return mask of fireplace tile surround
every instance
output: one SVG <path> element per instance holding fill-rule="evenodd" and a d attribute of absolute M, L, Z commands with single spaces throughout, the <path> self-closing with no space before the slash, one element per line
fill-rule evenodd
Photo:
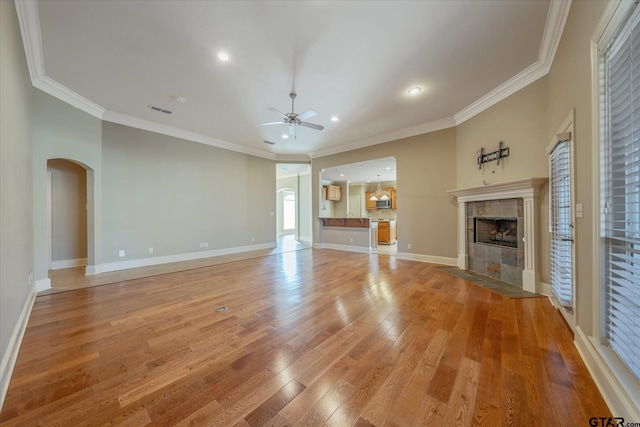
<path fill-rule="evenodd" d="M 503 281 L 522 288 L 522 273 L 524 269 L 524 245 L 522 241 L 524 227 L 523 198 L 511 199 L 480 201 L 466 203 L 467 263 L 468 270 Z M 517 233 L 513 236 L 516 247 L 511 247 L 477 241 L 478 225 L 483 219 L 500 221 L 515 220 Z"/>
<path fill-rule="evenodd" d="M 535 242 L 538 231 L 538 221 L 537 216 L 539 188 L 547 182 L 548 178 L 526 178 L 513 181 L 447 191 L 458 199 L 458 265 L 460 269 L 474 271 L 521 287 L 528 292 L 536 293 L 541 289 L 538 256 Z M 476 217 L 496 218 L 505 217 L 516 218 L 518 223 L 518 248 L 509 248 L 484 244 L 478 244 L 474 241 L 473 222 Z"/>

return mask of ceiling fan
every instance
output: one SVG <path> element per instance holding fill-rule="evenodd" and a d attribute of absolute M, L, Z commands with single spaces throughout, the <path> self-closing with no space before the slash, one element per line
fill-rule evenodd
<path fill-rule="evenodd" d="M 262 123 L 264 125 L 289 124 L 289 135 L 295 138 L 296 136 L 296 125 L 310 128 L 318 130 L 323 130 L 324 126 L 303 121 L 316 115 L 315 111 L 310 109 L 301 114 L 296 114 L 294 111 L 294 101 L 296 97 L 296 93 L 292 92 L 289 95 L 292 100 L 292 104 L 291 113 L 283 113 L 276 109 L 277 108 L 269 107 L 268 109 L 282 117 L 281 121 Z"/>

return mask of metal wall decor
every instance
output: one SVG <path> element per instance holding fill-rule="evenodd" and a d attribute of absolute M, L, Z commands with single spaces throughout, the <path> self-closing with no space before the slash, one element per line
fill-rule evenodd
<path fill-rule="evenodd" d="M 509 147 L 503 148 L 503 143 L 501 140 L 499 143 L 499 149 L 495 151 L 488 153 L 484 153 L 484 146 L 480 150 L 480 154 L 477 158 L 477 162 L 480 170 L 482 168 L 483 164 L 489 162 L 493 161 L 497 161 L 498 166 L 502 158 L 509 157 Z"/>

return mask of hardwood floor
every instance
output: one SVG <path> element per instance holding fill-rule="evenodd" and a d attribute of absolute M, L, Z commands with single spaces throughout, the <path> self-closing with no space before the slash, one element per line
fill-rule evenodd
<path fill-rule="evenodd" d="M 487 426 L 589 425 L 589 417 L 611 417 L 610 413 L 575 348 L 570 331 L 546 298 L 509 299 L 444 272 L 433 265 L 380 256 L 325 250 L 303 250 L 37 297 L 0 418 L 2 426 L 59 425 L 206 425 L 217 426 L 314 425 L 342 426 L 479 425 Z"/>

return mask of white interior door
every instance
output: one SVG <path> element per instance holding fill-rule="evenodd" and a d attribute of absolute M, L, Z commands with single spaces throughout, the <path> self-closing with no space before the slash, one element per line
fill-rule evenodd
<path fill-rule="evenodd" d="M 575 257 L 574 238 L 574 220 L 573 151 L 572 131 L 564 131 L 557 135 L 556 140 L 548 147 L 549 159 L 549 206 L 550 210 L 549 223 L 551 246 L 551 285 L 554 296 L 567 311 L 571 312 L 573 307 L 575 282 L 574 261 Z"/>

